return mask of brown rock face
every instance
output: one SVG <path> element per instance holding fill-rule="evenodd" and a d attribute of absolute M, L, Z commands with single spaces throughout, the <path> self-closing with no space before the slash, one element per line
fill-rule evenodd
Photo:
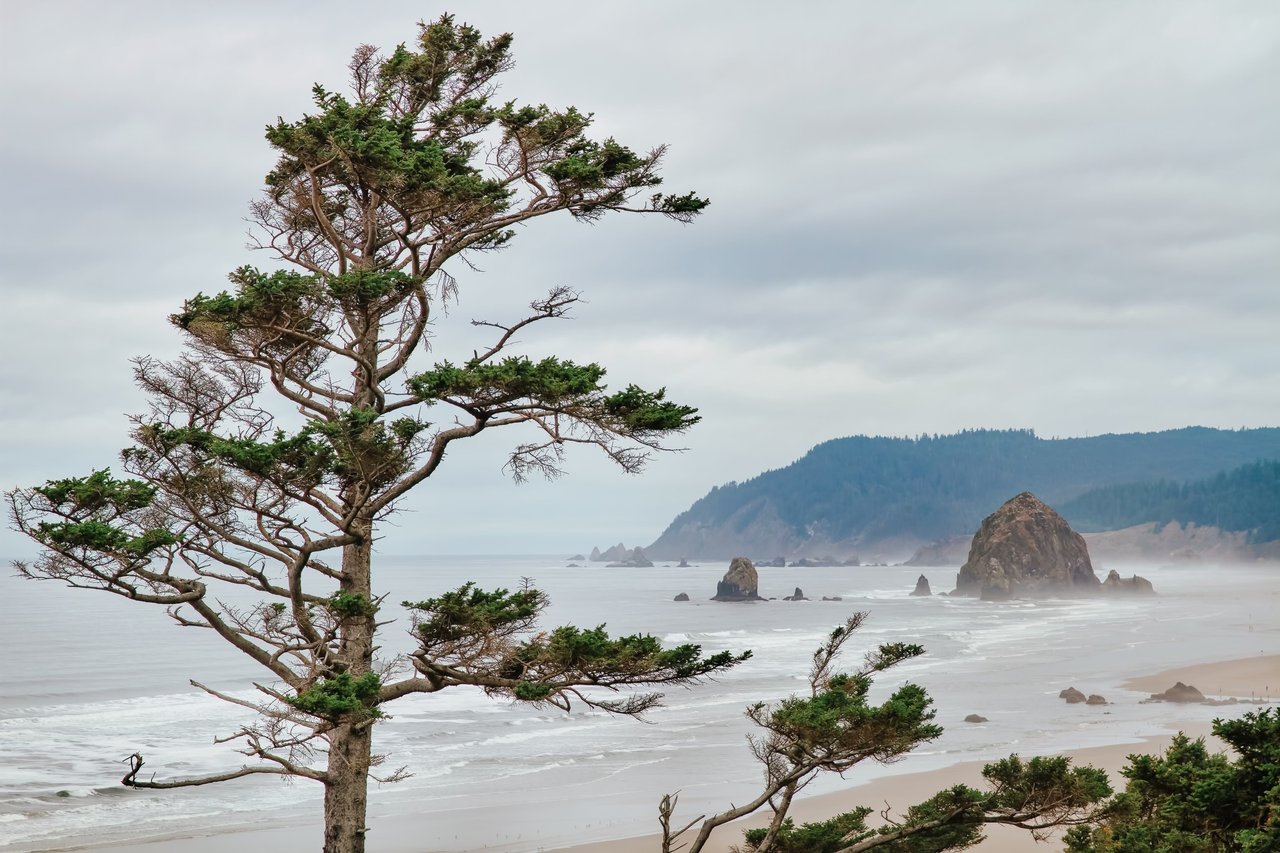
<path fill-rule="evenodd" d="M 1153 586 L 1150 581 L 1136 574 L 1127 579 L 1122 578 L 1117 571 L 1112 569 L 1102 584 L 1101 590 L 1109 594 L 1128 595 L 1151 595 L 1155 593 Z"/>
<path fill-rule="evenodd" d="M 915 589 L 909 594 L 912 596 L 931 596 L 931 589 L 927 577 L 922 574 L 919 577 Z"/>
<path fill-rule="evenodd" d="M 1169 702 L 1189 703 L 1206 701 L 1204 695 L 1196 687 L 1177 681 L 1173 687 L 1160 694 L 1152 694 L 1150 698 L 1154 700 L 1161 700 Z"/>
<path fill-rule="evenodd" d="M 750 601 L 759 600 L 758 589 L 758 573 L 751 560 L 745 557 L 734 557 L 728 570 L 717 586 L 717 591 L 712 600 L 719 601 Z"/>
<path fill-rule="evenodd" d="M 1011 499 L 984 520 L 971 545 L 968 559 L 959 572 L 955 594 L 977 596 L 987 600 L 1097 592 L 1101 584 L 1093 571 L 1084 539 L 1072 530 L 1061 516 L 1029 492 L 1024 492 Z"/>

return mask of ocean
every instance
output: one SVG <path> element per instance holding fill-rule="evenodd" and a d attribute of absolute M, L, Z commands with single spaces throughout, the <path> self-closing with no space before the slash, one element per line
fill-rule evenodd
<path fill-rule="evenodd" d="M 1143 695 L 1121 688 L 1123 680 L 1170 667 L 1277 652 L 1280 575 L 1271 567 L 1140 567 L 1159 592 L 1156 598 L 1061 600 L 1001 603 L 908 595 L 922 571 L 936 592 L 953 587 L 956 567 L 761 568 L 761 594 L 780 600 L 750 604 L 709 602 L 728 562 L 707 562 L 690 568 L 608 569 L 597 563 L 575 568 L 560 556 L 377 557 L 376 577 L 391 617 L 399 600 L 427 598 L 465 582 L 511 587 L 529 576 L 552 597 L 545 624 L 607 625 L 613 633 L 650 632 L 669 644 L 696 642 L 709 652 L 752 649 L 751 661 L 709 683 L 667 691 L 665 705 L 640 721 L 580 710 L 567 714 L 488 698 L 462 689 L 397 701 L 376 730 L 375 749 L 386 754 L 385 771 L 404 766 L 414 775 L 398 784 L 372 784 L 370 849 L 376 851 L 379 815 L 420 815 L 422 851 L 495 850 L 509 853 L 654 832 L 657 802 L 664 792 L 680 791 L 680 812 L 689 818 L 745 800 L 758 788 L 760 773 L 747 748 L 745 706 L 804 690 L 810 656 L 826 634 L 855 609 L 870 613 L 848 653 L 851 669 L 877 643 L 921 642 L 928 654 L 882 675 L 872 696 L 881 698 L 906 680 L 923 685 L 934 698 L 944 736 L 894 765 L 862 764 L 845 779 L 825 779 L 808 790 L 814 794 L 892 773 L 922 771 L 964 761 L 1130 742 L 1172 730 L 1180 720 L 1218 717 L 1234 709 L 1138 703 Z M 255 777 L 193 789 L 138 791 L 119 786 L 127 755 L 140 751 L 157 779 L 234 769 L 244 758 L 215 740 L 248 721 L 247 712 L 191 688 L 189 678 L 247 697 L 260 673 L 209 632 L 175 626 L 159 608 L 4 574 L 0 575 L 0 641 L 0 852 L 47 850 L 267 825 L 316 826 L 321 788 L 310 781 Z M 1107 697 L 1108 706 L 1066 705 L 1057 693 L 1068 685 Z M 408 647 L 407 618 L 385 628 L 387 650 Z M 811 601 L 781 602 L 798 585 Z M 990 719 L 982 725 L 961 722 L 971 712 Z M 692 602 L 672 602 L 683 591 Z"/>

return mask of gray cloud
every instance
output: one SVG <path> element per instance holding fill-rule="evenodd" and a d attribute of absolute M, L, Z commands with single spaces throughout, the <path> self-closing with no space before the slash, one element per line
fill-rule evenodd
<path fill-rule="evenodd" d="M 502 96 L 595 110 L 600 131 L 642 148 L 669 141 L 668 185 L 709 195 L 714 206 L 692 227 L 623 217 L 591 226 L 547 220 L 526 228 L 508 252 L 476 259 L 483 273 L 457 268 L 464 295 L 452 319 L 512 317 L 537 292 L 564 282 L 587 294 L 575 320 L 526 334 L 529 350 L 602 361 L 615 381 L 662 385 L 704 410 L 683 457 L 662 456 L 641 480 L 623 478 L 601 461 L 580 456 L 566 481 L 513 487 L 501 475 L 502 440 L 460 449 L 386 536 L 384 551 L 574 550 L 611 540 L 645 541 L 709 486 L 785 464 L 818 441 L 849 433 L 915 434 L 978 426 L 1027 426 L 1051 436 L 1168 428 L 1195 423 L 1234 427 L 1277 424 L 1280 179 L 1280 16 L 1272 3 L 1131 3 L 804 4 L 804 15 L 769 3 L 533 4 L 505 2 L 465 5 L 458 13 L 488 32 L 515 31 L 518 63 Z M 187 295 L 221 288 L 226 271 L 246 262 L 244 213 L 271 161 L 262 126 L 308 109 L 311 82 L 341 86 L 348 53 L 360 41 L 392 46 L 434 11 L 415 3 L 384 3 L 357 16 L 336 3 L 8 5 L 4 12 L 1 158 L 7 179 L 0 248 L 0 485 L 27 483 L 110 463 L 126 436 L 124 414 L 144 405 L 129 383 L 128 356 L 172 353 L 178 341 L 163 319 Z M 475 330 L 458 324 L 441 326 L 436 350 L 444 356 L 478 345 Z M 4 533 L 0 552 L 26 548 Z"/>

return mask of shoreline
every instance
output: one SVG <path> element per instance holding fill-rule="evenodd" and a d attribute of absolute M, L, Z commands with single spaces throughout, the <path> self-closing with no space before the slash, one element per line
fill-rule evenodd
<path fill-rule="evenodd" d="M 877 813 L 889 803 L 895 814 L 950 785 L 963 783 L 980 788 L 982 781 L 980 770 L 988 761 L 969 760 L 936 769 L 901 772 L 854 784 L 842 790 L 797 799 L 790 813 L 798 823 L 827 818 L 860 805 L 870 806 Z M 128 842 L 103 844 L 90 841 L 43 848 L 50 850 L 102 851 L 106 853 L 220 853 L 228 849 L 270 849 L 290 853 L 312 850 L 315 823 L 292 820 L 269 825 L 229 826 L 223 831 L 195 836 L 173 836 Z M 1124 681 L 1125 689 L 1158 693 L 1180 680 L 1198 687 L 1207 695 L 1270 696 L 1273 701 L 1280 692 L 1280 655 L 1263 655 L 1178 667 Z M 482 848 L 425 847 L 421 836 L 422 814 L 410 811 L 379 818 L 370 837 L 370 853 L 481 853 Z M 1166 747 L 1173 733 L 1147 737 L 1133 734 L 1127 743 L 1053 752 L 1021 751 L 1024 759 L 1040 753 L 1069 755 L 1078 764 L 1091 764 L 1108 771 L 1114 788 L 1122 787 L 1123 779 L 1118 772 L 1130 754 L 1158 752 Z M 531 853 L 654 853 L 661 848 L 656 834 L 640 835 L 557 846 L 535 845 L 526 849 Z M 1016 853 L 1030 849 L 1053 850 L 1030 842 L 1027 831 L 996 825 L 987 829 L 987 839 L 972 849 L 984 853 Z M 731 844 L 741 843 L 741 829 L 761 823 L 760 814 L 718 829 L 706 853 L 728 853 Z M 1210 724 L 1186 715 L 1167 723 L 1194 737 L 1210 737 Z M 1236 716 L 1249 709 L 1245 704 L 1217 714 Z M 1210 738 L 1211 748 L 1223 748 Z M 657 802 L 653 803 L 655 827 Z"/>
<path fill-rule="evenodd" d="M 879 824 L 878 812 L 891 805 L 893 815 L 898 816 L 907 808 L 950 786 L 964 784 L 977 788 L 983 788 L 981 770 L 989 761 L 967 761 L 940 769 L 907 773 L 870 780 L 844 790 L 798 799 L 789 812 L 797 824 L 829 818 L 859 806 L 869 806 L 874 810 L 868 821 L 872 825 Z M 1174 734 L 1142 738 L 1130 744 L 1092 747 L 1051 754 L 1068 755 L 1075 765 L 1089 764 L 1107 771 L 1115 790 L 1125 781 L 1119 772 L 1131 754 L 1159 752 L 1166 748 Z M 989 826 L 985 831 L 986 839 L 970 849 L 982 853 L 1021 853 L 1029 848 L 1051 851 L 1054 847 L 1037 847 L 1027 831 L 1007 826 Z M 547 849 L 543 853 L 655 853 L 661 848 L 659 835 L 651 835 Z M 758 814 L 716 829 L 704 853 L 729 853 L 731 845 L 741 843 L 743 829 L 767 825 L 767 820 Z M 1223 746 L 1212 737 L 1209 725 L 1199 722 L 1188 722 L 1179 729 L 1192 737 L 1204 737 L 1215 750 Z M 1024 758 L 1034 757 L 1032 753 L 1019 753 Z"/>
<path fill-rule="evenodd" d="M 1251 657 L 1174 668 L 1151 675 L 1131 678 L 1122 683 L 1123 688 L 1151 693 L 1159 693 L 1178 681 L 1197 687 L 1207 696 L 1224 698 L 1233 697 L 1244 700 L 1253 697 L 1274 700 L 1280 698 L 1280 655 L 1259 654 Z"/>
<path fill-rule="evenodd" d="M 888 804 L 895 815 L 939 791 L 958 783 L 982 788 L 981 768 L 989 761 L 966 761 L 939 769 L 885 776 L 848 787 L 844 790 L 798 799 L 788 813 L 799 823 L 825 819 L 862 805 L 874 808 L 873 817 Z M 1150 693 L 1161 692 L 1179 681 L 1198 687 L 1208 697 L 1264 698 L 1273 701 L 1280 695 L 1280 655 L 1259 655 L 1251 657 L 1177 667 L 1123 681 L 1123 688 Z M 1070 756 L 1075 765 L 1090 764 L 1107 772 L 1114 790 L 1123 789 L 1124 778 L 1120 773 L 1131 754 L 1152 754 L 1165 750 L 1175 733 L 1136 738 L 1133 743 L 1082 748 L 1053 753 L 1032 752 L 1020 753 L 1023 759 L 1045 754 Z M 1029 848 L 1051 850 L 1035 843 L 1026 830 L 999 825 L 987 827 L 984 840 L 971 849 L 983 853 L 1018 853 Z M 549 849 L 545 853 L 653 853 L 661 848 L 658 834 Z M 728 853 L 731 844 L 740 843 L 742 829 L 765 825 L 767 821 L 757 814 L 717 829 L 705 853 Z M 1211 725 L 1202 721 L 1179 720 L 1177 730 L 1194 738 L 1204 737 L 1212 750 L 1221 752 L 1226 746 L 1211 735 Z M 1225 705 L 1243 714 L 1251 705 L 1246 701 L 1241 706 Z"/>

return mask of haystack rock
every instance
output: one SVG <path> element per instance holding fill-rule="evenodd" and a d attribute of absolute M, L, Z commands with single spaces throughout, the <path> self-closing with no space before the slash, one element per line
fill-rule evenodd
<path fill-rule="evenodd" d="M 1076 704 L 1086 702 L 1087 698 L 1085 694 L 1074 687 L 1069 687 L 1059 692 L 1059 698 L 1065 699 L 1068 704 Z"/>
<path fill-rule="evenodd" d="M 1107 577 L 1103 582 L 1101 587 L 1102 591 L 1109 594 L 1128 595 L 1153 595 L 1155 591 L 1150 581 L 1136 574 L 1127 579 L 1123 578 L 1114 569 L 1109 572 Z"/>
<path fill-rule="evenodd" d="M 1096 593 L 1101 585 L 1093 570 L 1084 539 L 1072 529 L 1060 515 L 1029 492 L 1023 492 L 1008 501 L 984 520 L 971 545 L 968 558 L 957 577 L 956 595 L 980 596 L 983 600 L 1001 600 L 1020 597 Z"/>
<path fill-rule="evenodd" d="M 927 577 L 922 574 L 919 577 L 915 589 L 909 594 L 912 596 L 931 596 L 931 589 Z"/>
<path fill-rule="evenodd" d="M 745 557 L 734 557 L 731 562 L 729 569 L 717 586 L 716 594 L 712 600 L 719 601 L 753 601 L 760 600 L 758 593 L 758 573 L 751 560 Z"/>

